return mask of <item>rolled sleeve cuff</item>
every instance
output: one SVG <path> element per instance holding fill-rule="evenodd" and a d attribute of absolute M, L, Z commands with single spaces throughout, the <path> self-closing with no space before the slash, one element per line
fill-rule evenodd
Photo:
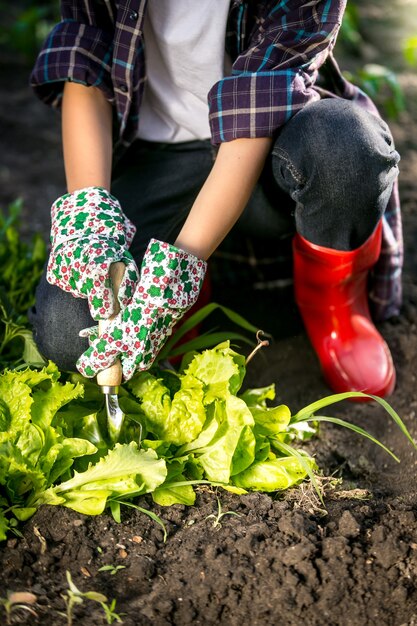
<path fill-rule="evenodd" d="M 208 95 L 209 111 L 209 119 L 213 144 L 217 144 L 235 139 L 244 137 L 248 138 L 272 136 L 282 126 L 299 110 L 309 103 L 319 99 L 319 95 L 312 88 L 307 88 L 304 74 L 300 71 L 287 70 L 284 71 L 259 72 L 228 77 L 220 81 L 213 86 Z"/>
<path fill-rule="evenodd" d="M 51 32 L 39 54 L 30 78 L 30 83 L 38 97 L 46 103 L 57 107 L 61 99 L 64 82 L 69 81 L 77 82 L 85 85 L 99 87 L 110 101 L 114 98 L 111 77 L 111 64 L 113 35 L 96 27 L 67 20 L 59 23 Z"/>

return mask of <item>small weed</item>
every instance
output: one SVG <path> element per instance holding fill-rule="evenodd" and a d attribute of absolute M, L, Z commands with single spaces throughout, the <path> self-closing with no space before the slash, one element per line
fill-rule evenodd
<path fill-rule="evenodd" d="M 323 476 L 315 474 L 314 479 L 321 495 L 321 498 L 318 494 L 315 487 L 312 482 L 301 483 L 294 488 L 287 491 L 285 495 L 286 499 L 293 503 L 294 509 L 300 509 L 310 514 L 322 517 L 327 516 L 327 511 L 323 504 L 324 497 L 335 499 L 334 493 L 337 487 L 343 480 L 332 476 Z"/>
<path fill-rule="evenodd" d="M 4 609 L 6 613 L 6 624 L 9 626 L 12 622 L 12 614 L 20 610 L 26 611 L 36 617 L 38 616 L 34 609 L 29 606 L 36 603 L 36 597 L 34 594 L 27 592 L 7 592 L 7 598 L 0 598 L 0 604 Z"/>
<path fill-rule="evenodd" d="M 123 614 L 117 614 L 114 610 L 116 606 L 116 601 L 114 598 L 109 606 L 106 603 L 102 602 L 100 603 L 105 613 L 105 616 L 108 624 L 112 624 L 115 622 L 119 623 L 123 623 L 121 617 L 121 615 L 125 615 Z"/>
<path fill-rule="evenodd" d="M 107 565 L 100 567 L 98 570 L 99 572 L 106 571 L 110 572 L 110 575 L 116 575 L 119 570 L 124 569 L 125 569 L 125 566 L 121 565 L 116 565 L 118 566 L 112 565 Z"/>
<path fill-rule="evenodd" d="M 221 519 L 227 515 L 236 516 L 240 517 L 241 515 L 239 513 L 232 511 L 222 511 L 222 508 L 221 503 L 219 498 L 217 498 L 217 505 L 218 507 L 217 514 L 211 514 L 206 517 L 205 520 L 212 519 L 213 519 L 213 527 L 216 528 L 220 528 L 221 526 Z"/>
<path fill-rule="evenodd" d="M 162 528 L 163 534 L 163 542 L 165 543 L 167 539 L 167 532 L 165 524 L 159 516 L 153 512 L 149 510 L 139 506 L 129 501 L 121 499 L 117 499 L 110 501 L 110 505 L 123 505 L 135 509 L 151 518 L 155 522 Z M 110 508 L 116 522 L 119 521 L 119 515 L 115 513 L 114 506 Z"/>
<path fill-rule="evenodd" d="M 86 600 L 91 600 L 100 604 L 104 611 L 108 625 L 115 622 L 122 623 L 121 617 L 116 613 L 114 611 L 116 605 L 116 601 L 114 598 L 109 606 L 107 603 L 107 596 L 93 590 L 85 592 L 83 592 L 77 588 L 72 579 L 71 573 L 67 570 L 66 572 L 66 576 L 69 588 L 62 597 L 66 605 L 66 613 L 58 613 L 67 618 L 67 626 L 73 626 L 73 613 L 75 605 L 81 605 Z"/>

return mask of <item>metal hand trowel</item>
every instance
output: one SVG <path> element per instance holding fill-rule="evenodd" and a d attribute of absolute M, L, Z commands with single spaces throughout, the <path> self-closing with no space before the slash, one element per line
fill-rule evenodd
<path fill-rule="evenodd" d="M 97 381 L 105 398 L 107 417 L 108 433 L 111 440 L 114 444 L 118 441 L 123 423 L 124 415 L 119 405 L 118 396 L 119 388 L 122 381 L 122 367 L 119 359 L 113 365 L 97 374 Z M 119 301 L 117 297 L 120 285 L 123 279 L 125 269 L 125 265 L 121 261 L 110 265 L 110 276 L 112 283 L 115 302 L 115 308 L 114 313 L 108 320 L 99 320 L 99 336 L 104 333 L 108 325 L 120 311 Z"/>

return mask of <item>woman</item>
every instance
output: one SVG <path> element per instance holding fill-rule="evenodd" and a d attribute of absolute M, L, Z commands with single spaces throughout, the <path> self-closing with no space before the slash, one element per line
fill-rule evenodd
<path fill-rule="evenodd" d="M 342 79 L 332 54 L 346 3 L 342 0 L 293 1 L 194 0 L 136 0 L 129 2 L 63 0 L 61 21 L 47 39 L 32 73 L 32 86 L 47 103 L 62 106 L 63 144 L 68 193 L 52 205 L 52 247 L 46 278 L 38 289 L 34 330 L 40 350 L 66 369 L 76 366 L 85 376 L 93 376 L 120 357 L 126 381 L 136 370 L 149 368 L 173 326 L 198 299 L 208 259 L 235 225 L 264 239 L 269 256 L 278 254 L 280 236 L 293 232 L 295 298 L 327 381 L 335 391 L 359 390 L 383 396 L 393 392 L 396 375 L 389 350 L 373 323 L 368 308 L 368 273 L 373 270 L 375 280 L 369 286 L 375 314 L 380 320 L 398 312 L 401 298 L 401 224 L 395 184 L 398 159 L 389 130 L 365 95 Z M 100 339 L 91 334 L 91 321 L 111 316 L 114 305 L 109 277 L 110 264 L 121 259 L 127 267 L 118 296 L 121 310 Z M 92 341 L 89 348 L 73 339 L 80 331 Z"/>

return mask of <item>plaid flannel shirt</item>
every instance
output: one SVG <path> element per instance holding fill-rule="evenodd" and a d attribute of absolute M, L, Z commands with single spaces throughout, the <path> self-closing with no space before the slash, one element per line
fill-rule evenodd
<path fill-rule="evenodd" d="M 217 144 L 237 138 L 271 136 L 304 106 L 323 97 L 338 97 L 350 99 L 376 113 L 375 107 L 366 95 L 343 78 L 334 60 L 332 53 L 347 0 L 231 0 L 226 40 L 226 47 L 233 61 L 232 74 L 216 83 L 208 94 L 209 118 L 213 143 Z M 41 50 L 31 76 L 31 83 L 38 96 L 48 104 L 59 106 L 64 81 L 72 81 L 100 88 L 113 105 L 118 117 L 119 144 L 127 145 L 135 138 L 146 74 L 145 51 L 143 37 L 143 22 L 148 0 L 61 0 L 62 21 L 52 30 Z M 395 185 L 384 219 L 382 253 L 372 273 L 370 285 L 370 298 L 375 318 L 382 319 L 398 314 L 401 301 L 402 238 L 398 189 Z M 262 281 L 258 282 L 258 288 L 262 288 Z"/>

